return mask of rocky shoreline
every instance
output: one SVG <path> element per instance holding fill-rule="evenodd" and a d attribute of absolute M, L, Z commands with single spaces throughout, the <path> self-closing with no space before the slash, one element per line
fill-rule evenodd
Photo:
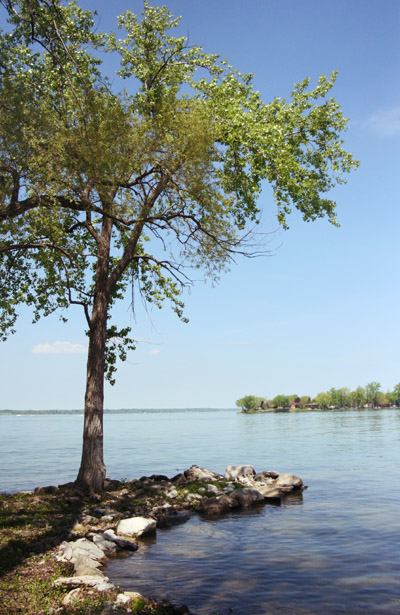
<path fill-rule="evenodd" d="M 83 509 L 70 534 L 71 540 L 62 542 L 54 553 L 56 560 L 70 564 L 73 569 L 73 575 L 60 577 L 54 581 L 54 586 L 69 589 L 63 600 L 64 606 L 79 602 L 89 589 L 96 592 L 105 592 L 116 589 L 102 570 L 103 564 L 120 553 L 137 551 L 142 536 L 188 520 L 192 514 L 198 513 L 212 518 L 236 509 L 245 509 L 270 503 L 279 505 L 282 498 L 295 495 L 299 497 L 306 488 L 301 478 L 291 474 L 268 471 L 256 472 L 251 465 L 227 466 L 225 476 L 195 465 L 170 479 L 166 476 L 156 475 L 126 482 L 107 479 L 105 484 L 106 498 L 102 497 L 99 503 Z M 136 592 L 119 591 L 114 603 L 107 603 L 103 615 L 121 610 L 129 613 L 139 601 L 155 603 Z M 181 615 L 190 612 L 186 606 L 162 603 L 166 613 Z M 34 490 L 36 494 L 56 493 L 61 487 L 45 487 Z"/>

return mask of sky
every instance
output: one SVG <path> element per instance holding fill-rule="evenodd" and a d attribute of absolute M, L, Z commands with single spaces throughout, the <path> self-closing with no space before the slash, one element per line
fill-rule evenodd
<path fill-rule="evenodd" d="M 119 368 L 115 386 L 105 385 L 105 408 L 233 408 L 237 399 L 250 393 L 271 398 L 280 393 L 314 396 L 333 387 L 354 388 L 377 380 L 385 392 L 400 382 L 399 279 L 400 48 L 399 44 L 400 4 L 397 0 L 250 0 L 172 0 L 167 4 L 173 14 L 182 16 L 179 32 L 189 36 L 190 44 L 202 46 L 207 52 L 220 54 L 243 73 L 254 73 L 254 84 L 266 103 L 278 96 L 288 98 L 293 85 L 308 76 L 314 86 L 320 75 L 340 71 L 332 93 L 349 119 L 344 146 L 360 160 L 360 168 L 348 176 L 348 184 L 334 190 L 340 228 L 333 227 L 326 219 L 306 224 L 294 213 L 289 220 L 290 230 L 271 234 L 270 255 L 257 259 L 239 259 L 215 287 L 200 279 L 184 297 L 189 324 L 182 323 L 168 307 L 148 313 L 138 300 L 134 318 L 126 302 L 117 309 L 117 323 L 131 325 L 139 345 Z M 71 309 L 68 324 L 62 324 L 55 315 L 33 325 L 30 311 L 22 309 L 16 333 L 0 346 L 0 409 L 70 409 L 83 407 L 86 363 L 85 319 L 77 306 Z M 128 9 L 140 14 L 143 4 L 137 0 L 81 0 L 81 7 L 98 10 L 98 30 L 116 29 L 116 16 Z M 277 230 L 275 205 L 268 185 L 260 197 L 263 233 Z"/>

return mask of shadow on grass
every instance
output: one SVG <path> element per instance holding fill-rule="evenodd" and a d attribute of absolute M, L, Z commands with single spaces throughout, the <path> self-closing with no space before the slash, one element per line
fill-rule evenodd
<path fill-rule="evenodd" d="M 23 563 L 29 557 L 47 552 L 68 538 L 71 531 L 77 521 L 84 506 L 88 506 L 88 499 L 71 487 L 62 487 L 51 493 L 19 493 L 12 495 L 0 494 L 0 577 L 10 572 Z"/>

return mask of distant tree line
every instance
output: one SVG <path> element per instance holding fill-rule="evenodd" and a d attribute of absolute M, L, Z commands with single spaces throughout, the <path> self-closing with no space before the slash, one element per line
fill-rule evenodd
<path fill-rule="evenodd" d="M 257 410 L 282 409 L 294 407 L 297 408 L 338 409 L 349 408 L 369 408 L 392 407 L 400 407 L 400 383 L 397 384 L 392 391 L 383 392 L 379 382 L 370 382 L 364 387 L 360 386 L 352 391 L 348 388 L 344 387 L 337 389 L 333 387 L 328 392 L 321 392 L 313 398 L 309 396 L 288 395 L 280 394 L 272 399 L 252 395 L 248 395 L 236 401 L 236 406 L 241 408 L 243 412 L 252 412 Z"/>

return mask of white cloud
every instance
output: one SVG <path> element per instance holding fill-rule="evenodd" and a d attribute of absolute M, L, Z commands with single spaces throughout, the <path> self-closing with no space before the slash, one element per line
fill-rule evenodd
<path fill-rule="evenodd" d="M 32 348 L 32 353 L 35 354 L 85 354 L 87 351 L 87 347 L 83 345 L 79 344 L 74 344 L 70 342 L 64 341 L 57 341 L 53 343 L 38 344 Z"/>
<path fill-rule="evenodd" d="M 400 106 L 384 109 L 383 109 L 371 115 L 367 122 L 368 128 L 377 136 L 385 137 L 400 136 Z"/>
<path fill-rule="evenodd" d="M 160 349 L 152 349 L 151 351 L 150 349 L 149 355 L 154 356 L 160 355 L 161 351 Z"/>

